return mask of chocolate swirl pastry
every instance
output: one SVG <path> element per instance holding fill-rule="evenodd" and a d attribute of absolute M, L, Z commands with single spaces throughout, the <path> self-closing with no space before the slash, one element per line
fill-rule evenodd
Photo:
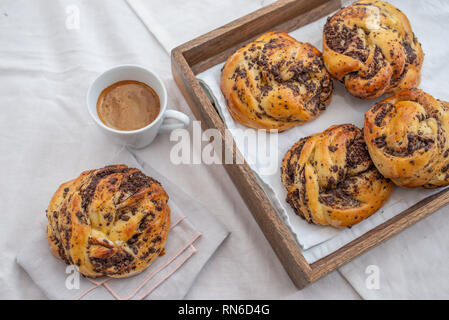
<path fill-rule="evenodd" d="M 79 177 L 60 186 L 54 195 L 47 210 L 48 225 L 47 234 L 51 250 L 56 257 L 71 265 L 77 265 L 82 274 L 89 277 L 109 276 L 115 278 L 119 278 L 131 276 L 142 271 L 151 264 L 153 260 L 161 254 L 169 231 L 170 223 L 170 209 L 167 203 L 168 196 L 160 184 L 137 169 L 131 169 L 124 165 L 115 165 L 100 169 L 83 172 Z"/>
<path fill-rule="evenodd" d="M 229 111 L 235 120 L 249 127 L 261 129 L 276 129 L 283 131 L 314 119 L 325 110 L 331 99 L 333 84 L 331 78 L 324 65 L 321 53 L 313 46 L 307 43 L 301 43 L 283 32 L 271 32 L 263 35 L 251 43 L 234 53 L 227 61 L 222 71 L 221 90 L 226 100 Z"/>
<path fill-rule="evenodd" d="M 367 146 L 372 159 L 379 171 L 386 177 L 391 179 L 395 184 L 405 187 L 417 187 L 434 188 L 449 185 L 449 103 L 437 100 L 430 95 L 418 89 L 402 91 L 387 99 L 374 105 L 365 115 L 365 126 L 364 130 Z"/>
<path fill-rule="evenodd" d="M 309 223 L 339 228 L 352 226 L 375 213 L 387 200 L 393 189 L 393 184 L 379 173 L 371 161 L 360 129 L 349 124 L 332 127 L 321 133 L 302 139 L 289 150 L 282 163 L 282 182 L 288 192 L 287 201 L 299 216 L 303 218 Z"/>
<path fill-rule="evenodd" d="M 387 2 L 374 0 L 362 0 L 342 9 L 329 19 L 324 27 L 323 54 L 326 67 L 333 77 L 343 82 L 350 93 L 355 96 L 364 99 L 373 99 L 384 94 L 417 87 L 420 82 L 420 73 L 424 56 L 421 46 L 413 32 L 408 19 L 400 10 Z"/>

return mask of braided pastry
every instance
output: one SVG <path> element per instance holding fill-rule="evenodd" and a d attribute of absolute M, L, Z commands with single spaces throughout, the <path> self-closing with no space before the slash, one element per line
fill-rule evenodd
<path fill-rule="evenodd" d="M 229 111 L 235 120 L 249 127 L 260 129 L 276 129 L 283 131 L 312 120 L 325 110 L 330 101 L 333 88 L 332 80 L 324 65 L 321 53 L 313 46 L 307 43 L 300 43 L 284 32 L 271 32 L 263 35 L 251 43 L 234 53 L 227 61 L 222 71 L 221 90 L 226 100 Z"/>
<path fill-rule="evenodd" d="M 369 157 L 361 130 L 354 126 L 347 124 L 332 127 L 321 133 L 302 139 L 289 150 L 282 163 L 282 181 L 288 192 L 287 201 L 292 207 L 296 213 L 310 223 L 321 225 L 328 225 L 338 228 L 352 226 L 375 213 L 389 197 L 393 189 L 393 184 L 383 177 L 374 166 Z"/>
<path fill-rule="evenodd" d="M 420 74 L 424 55 L 420 44 L 413 33 L 408 19 L 400 10 L 388 3 L 376 0 L 361 0 L 337 12 L 333 17 L 329 18 L 324 28 L 323 51 L 324 60 L 326 67 L 334 78 L 344 82 L 347 89 L 352 95 L 365 99 L 374 99 L 386 93 L 396 92 L 401 89 L 410 89 L 418 86 L 420 82 Z"/>
<path fill-rule="evenodd" d="M 402 91 L 382 102 L 376 104 L 365 114 L 365 126 L 364 131 L 368 149 L 373 161 L 380 172 L 399 186 L 434 188 L 449 185 L 449 103 L 437 100 L 430 95 L 418 89 Z"/>
<path fill-rule="evenodd" d="M 51 250 L 55 256 L 72 265 L 77 265 L 83 275 L 91 277 L 107 276 L 117 278 L 127 277 L 143 271 L 155 258 L 161 254 L 169 231 L 170 223 L 170 209 L 167 204 L 168 196 L 160 184 L 137 169 L 131 169 L 124 165 L 116 165 L 97 170 L 83 172 L 79 177 L 60 186 L 54 195 L 47 210 L 48 225 L 47 234 Z"/>

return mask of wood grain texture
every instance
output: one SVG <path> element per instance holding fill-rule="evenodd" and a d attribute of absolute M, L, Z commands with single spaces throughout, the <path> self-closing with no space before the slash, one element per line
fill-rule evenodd
<path fill-rule="evenodd" d="M 236 158 L 242 159 L 233 139 L 226 134 L 225 125 L 198 82 L 195 75 L 223 61 L 237 49 L 263 33 L 274 30 L 289 32 L 331 13 L 341 7 L 341 0 L 319 0 L 315 1 L 305 0 L 286 0 L 277 2 L 186 43 L 172 51 L 172 70 L 175 81 L 186 99 L 197 119 L 202 122 L 203 129 L 214 128 L 218 129 L 222 138 L 222 154 L 232 151 Z M 308 284 L 319 279 L 373 247 L 434 212 L 449 202 L 449 189 L 424 200 L 319 261 L 309 265 L 304 258 L 298 245 L 273 207 L 269 199 L 261 187 L 258 180 L 248 165 L 244 163 L 224 166 L 241 195 L 292 280 L 298 288 L 303 288 Z"/>

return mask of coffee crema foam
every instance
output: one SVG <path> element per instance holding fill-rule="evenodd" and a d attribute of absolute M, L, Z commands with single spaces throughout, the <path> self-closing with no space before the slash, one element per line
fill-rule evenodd
<path fill-rule="evenodd" d="M 127 131 L 137 130 L 145 127 L 152 123 L 158 116 L 160 112 L 160 102 L 159 97 L 153 88 L 144 83 L 132 80 L 127 80 L 118 82 L 104 89 L 100 95 L 97 102 L 97 112 L 100 119 L 105 125 L 116 130 Z"/>

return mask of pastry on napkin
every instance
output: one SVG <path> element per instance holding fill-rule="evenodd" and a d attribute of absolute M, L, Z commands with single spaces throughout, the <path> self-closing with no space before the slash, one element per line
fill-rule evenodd
<path fill-rule="evenodd" d="M 49 248 L 45 230 L 46 222 L 45 215 L 40 212 L 35 213 L 41 215 L 42 219 L 30 221 L 36 225 L 36 232 L 28 236 L 29 244 L 20 251 L 16 259 L 18 264 L 23 268 L 50 299 L 181 299 L 185 296 L 205 264 L 223 241 L 229 233 L 207 210 L 186 194 L 178 187 L 162 176 L 143 161 L 138 161 L 126 148 L 108 163 L 123 163 L 131 167 L 136 168 L 160 181 L 170 195 L 171 221 L 170 233 L 165 244 L 165 254 L 157 259 L 143 272 L 135 276 L 124 279 L 114 279 L 105 277 L 93 279 L 85 277 L 78 273 L 74 266 L 68 266 L 62 261 L 53 256 Z"/>

